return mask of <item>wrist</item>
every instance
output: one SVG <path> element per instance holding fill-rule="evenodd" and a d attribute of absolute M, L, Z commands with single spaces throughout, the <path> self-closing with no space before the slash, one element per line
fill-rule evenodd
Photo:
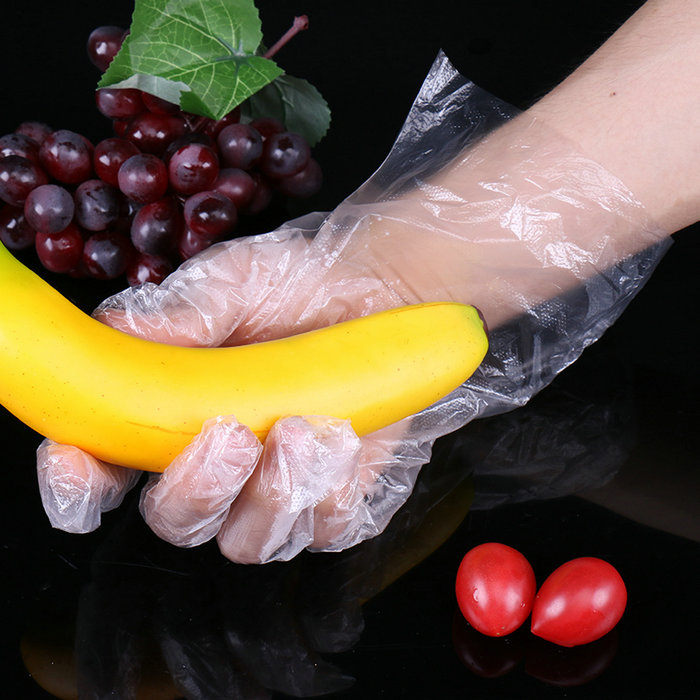
<path fill-rule="evenodd" d="M 482 311 L 491 329 L 607 271 L 629 257 L 655 245 L 666 236 L 622 182 L 600 164 L 581 154 L 577 146 L 546 124 L 526 114 L 518 116 L 466 150 L 454 162 L 427 180 L 416 180 L 415 187 L 400 198 L 377 202 L 359 221 L 342 257 L 372 269 L 404 302 L 451 300 L 474 304 Z"/>

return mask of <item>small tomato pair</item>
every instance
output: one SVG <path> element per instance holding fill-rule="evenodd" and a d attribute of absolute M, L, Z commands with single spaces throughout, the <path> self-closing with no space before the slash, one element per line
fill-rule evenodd
<path fill-rule="evenodd" d="M 572 560 L 557 568 L 544 582 L 537 592 L 534 571 L 526 558 L 519 551 L 500 543 L 485 543 L 474 548 L 465 555 L 458 569 L 456 581 L 457 602 L 464 617 L 474 628 L 486 635 L 495 637 L 506 636 L 520 627 L 532 613 L 531 628 L 532 633 L 546 640 L 562 646 L 572 647 L 591 642 L 603 636 L 617 624 L 623 614 L 627 600 L 626 588 L 617 570 L 607 562 L 593 557 L 584 557 Z"/>

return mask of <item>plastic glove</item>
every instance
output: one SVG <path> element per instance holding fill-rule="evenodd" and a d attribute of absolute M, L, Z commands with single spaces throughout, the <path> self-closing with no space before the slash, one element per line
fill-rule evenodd
<path fill-rule="evenodd" d="M 373 177 L 329 215 L 317 214 L 292 222 L 269 234 L 220 244 L 187 262 L 161 285 L 128 290 L 104 303 L 95 313 L 100 320 L 132 333 L 167 342 L 192 345 L 238 344 L 280 337 L 403 304 L 435 300 L 459 300 L 478 306 L 491 329 L 489 355 L 470 382 L 417 416 L 359 440 L 346 423 L 329 417 L 284 418 L 274 427 L 254 465 L 249 462 L 256 447 L 239 445 L 209 426 L 193 447 L 142 493 L 142 515 L 160 536 L 182 546 L 197 545 L 216 531 L 222 553 L 239 562 L 261 562 L 292 557 L 302 549 L 344 549 L 381 531 L 410 493 L 421 466 L 429 460 L 433 441 L 479 416 L 502 412 L 523 404 L 572 361 L 614 321 L 650 274 L 669 240 L 647 218 L 643 209 L 618 180 L 544 125 L 514 116 L 515 111 L 460 77 L 441 54 L 434 65 L 388 158 Z M 73 452 L 57 459 L 39 462 L 39 468 L 74 474 Z M 55 496 L 44 488 L 41 493 L 48 511 Z M 101 494 L 96 488 L 81 499 L 100 502 Z M 230 468 L 211 470 L 218 459 Z"/>

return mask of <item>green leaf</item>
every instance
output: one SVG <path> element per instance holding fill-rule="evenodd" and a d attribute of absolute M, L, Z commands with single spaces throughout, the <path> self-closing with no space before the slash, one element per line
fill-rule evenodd
<path fill-rule="evenodd" d="M 186 111 L 215 119 L 219 119 L 282 74 L 282 70 L 271 60 L 255 54 L 262 40 L 260 19 L 253 0 L 136 0 L 130 33 L 99 83 L 99 87 L 134 87 L 179 104 Z"/>
<path fill-rule="evenodd" d="M 322 139 L 330 125 L 330 110 L 326 102 L 318 90 L 306 80 L 287 75 L 283 75 L 264 87 L 250 98 L 244 107 L 246 117 L 250 119 L 267 116 L 276 118 L 286 125 L 287 129 L 303 135 L 312 147 Z"/>

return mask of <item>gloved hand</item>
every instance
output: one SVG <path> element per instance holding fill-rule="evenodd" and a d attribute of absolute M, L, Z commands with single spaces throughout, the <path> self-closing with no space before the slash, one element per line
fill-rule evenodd
<path fill-rule="evenodd" d="M 160 476 L 151 478 L 141 496 L 142 515 L 158 535 L 180 546 L 194 546 L 215 536 L 224 555 L 238 562 L 259 562 L 291 558 L 302 549 L 341 550 L 380 532 L 411 492 L 421 466 L 429 461 L 433 441 L 474 419 L 520 406 L 571 362 L 613 322 L 653 269 L 668 240 L 647 218 L 642 207 L 616 178 L 577 152 L 571 144 L 544 125 L 521 115 L 460 77 L 441 54 L 434 65 L 389 156 L 368 182 L 330 214 L 315 214 L 290 223 L 269 234 L 218 244 L 185 264 L 160 285 L 127 290 L 100 305 L 95 317 L 130 333 L 174 344 L 214 346 L 247 343 L 285 336 L 400 305 L 422 301 L 455 300 L 477 305 L 490 328 L 490 353 L 472 380 L 423 413 L 359 439 L 348 423 L 331 417 L 288 417 L 277 422 L 263 445 L 231 416 L 212 417 L 192 444 Z M 40 492 L 53 526 L 84 532 L 99 525 L 99 511 L 114 506 L 133 480 L 118 467 L 102 465 L 73 448 L 44 442 L 38 456 Z M 72 516 L 78 502 L 89 515 L 81 522 Z"/>

